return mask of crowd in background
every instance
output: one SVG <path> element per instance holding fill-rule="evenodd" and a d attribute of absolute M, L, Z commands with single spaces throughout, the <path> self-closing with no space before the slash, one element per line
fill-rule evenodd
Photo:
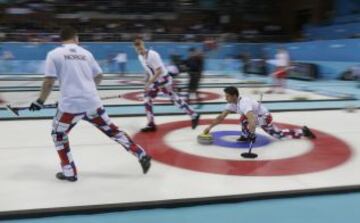
<path fill-rule="evenodd" d="M 3 0 L 0 4 L 0 41 L 58 41 L 57 33 L 60 27 L 66 24 L 76 25 L 81 37 L 84 41 L 132 41 L 138 33 L 142 34 L 144 39 L 148 41 L 154 40 L 159 41 L 201 41 L 210 36 L 226 41 L 246 41 L 253 42 L 276 40 L 284 40 L 289 37 L 284 34 L 283 27 L 271 18 L 279 9 L 276 4 L 263 0 L 250 1 L 246 0 L 226 0 L 222 1 L 208 0 L 178 0 L 174 1 L 166 0 L 151 1 L 147 0 L 126 1 L 111 1 L 107 0 L 95 1 L 47 0 L 43 1 L 31 0 L 15 0 L 11 1 Z"/>

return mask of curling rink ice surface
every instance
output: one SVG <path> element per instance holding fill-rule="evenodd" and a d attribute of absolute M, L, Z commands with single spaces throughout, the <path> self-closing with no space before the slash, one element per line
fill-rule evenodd
<path fill-rule="evenodd" d="M 118 76 L 112 75 L 114 79 L 105 79 L 102 81 L 102 85 L 122 86 L 137 85 L 144 85 L 144 75 L 128 76 Z M 13 77 L 5 78 L 0 79 L 2 87 L 6 87 L 10 88 L 11 87 L 15 88 L 24 87 L 40 87 L 42 83 L 42 80 L 18 80 Z M 218 77 L 216 78 L 204 78 L 201 80 L 201 84 L 213 84 L 220 83 L 227 84 L 246 83 L 243 81 L 238 79 L 225 77 Z M 188 75 L 180 78 L 174 78 L 174 82 L 181 84 L 188 84 Z M 9 78 L 13 78 L 12 80 L 8 80 Z M 58 82 L 56 82 L 57 87 Z"/>
<path fill-rule="evenodd" d="M 147 123 L 145 117 L 113 118 L 113 121 L 130 134 L 144 147 L 148 149 L 153 158 L 152 166 L 148 174 L 143 175 L 139 164 L 135 158 L 121 147 L 85 121 L 80 122 L 70 133 L 70 144 L 73 156 L 77 165 L 79 180 L 75 183 L 59 181 L 55 177 L 55 173 L 59 171 L 59 160 L 50 135 L 51 120 L 1 121 L 0 126 L 1 137 L 0 152 L 1 159 L 0 168 L 1 189 L 0 194 L 0 212 L 35 209 L 126 203 L 146 201 L 161 201 L 173 199 L 215 197 L 220 196 L 326 188 L 339 186 L 360 185 L 360 159 L 359 155 L 360 147 L 360 122 L 359 113 L 351 113 L 340 111 L 318 111 L 273 113 L 274 121 L 283 125 L 301 126 L 306 125 L 317 133 L 318 138 L 313 141 L 307 139 L 278 141 L 258 129 L 258 137 L 268 141 L 265 145 L 255 146 L 253 151 L 260 156 L 254 160 L 245 160 L 239 153 L 246 151 L 247 147 L 238 148 L 216 145 L 205 146 L 197 144 L 196 137 L 205 128 L 205 124 L 216 115 L 202 115 L 200 124 L 195 131 L 190 128 L 189 116 L 157 116 L 156 121 L 159 126 L 159 132 L 146 134 L 137 132 Z M 214 127 L 213 132 L 223 132 L 222 141 L 233 142 L 237 139 L 235 135 L 226 135 L 227 131 L 240 131 L 240 126 L 236 124 L 239 117 L 231 114 L 225 123 Z"/>
<path fill-rule="evenodd" d="M 136 90 L 102 90 L 98 92 L 105 105 L 115 105 L 124 104 L 139 105 L 144 103 L 143 98 L 144 94 L 142 89 Z M 274 101 L 285 100 L 290 101 L 299 98 L 304 98 L 301 100 L 328 100 L 337 99 L 338 97 L 319 94 L 315 92 L 309 92 L 290 89 L 286 89 L 286 94 L 267 94 L 263 101 Z M 37 99 L 39 93 L 37 90 L 32 92 L 2 92 L 1 95 L 2 99 L 14 106 L 27 106 L 32 101 Z M 199 91 L 202 102 L 225 102 L 223 88 L 201 88 Z M 241 95 L 248 95 L 254 97 L 254 99 L 259 100 L 259 94 L 264 93 L 271 88 L 264 87 L 260 88 L 246 87 L 241 87 Z M 154 103 L 170 103 L 169 98 L 161 93 L 159 93 L 157 98 L 154 101 Z M 55 103 L 59 96 L 59 91 L 53 91 L 49 97 L 46 103 Z M 179 95 L 185 97 L 185 93 L 179 93 Z"/>

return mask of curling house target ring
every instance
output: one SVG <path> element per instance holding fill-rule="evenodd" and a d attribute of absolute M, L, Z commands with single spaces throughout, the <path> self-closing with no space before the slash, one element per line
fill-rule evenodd
<path fill-rule="evenodd" d="M 143 101 L 144 93 L 143 91 L 134 91 L 136 92 L 131 92 L 123 94 L 122 97 L 122 98 L 133 101 Z M 215 100 L 221 98 L 221 95 L 215 93 L 204 91 L 199 91 L 200 100 L 203 101 L 201 102 Z M 152 101 L 157 102 L 168 102 L 170 101 L 168 97 L 160 95 L 161 93 L 159 92 L 157 97 Z M 196 101 L 190 100 L 191 102 L 195 102 Z M 179 95 L 180 97 L 183 95 Z"/>
<path fill-rule="evenodd" d="M 134 135 L 134 140 L 145 148 L 155 160 L 169 165 L 185 169 L 202 172 L 229 175 L 252 176 L 271 176 L 292 175 L 310 173 L 326 170 L 342 164 L 351 157 L 351 149 L 345 142 L 331 135 L 317 130 L 312 130 L 318 138 L 312 141 L 313 146 L 309 152 L 295 157 L 272 160 L 239 160 L 231 160 L 211 158 L 201 156 L 187 153 L 177 150 L 165 143 L 164 137 L 170 132 L 177 129 L 189 127 L 191 121 L 185 120 L 166 123 L 158 125 L 157 131 L 145 133 L 140 132 Z M 238 119 L 223 120 L 222 124 L 240 124 Z M 296 128 L 297 126 L 288 124 L 274 123 L 282 128 Z M 200 121 L 199 125 L 209 125 L 213 119 L 205 119 Z M 197 130 L 194 130 L 194 140 L 196 140 Z"/>
<path fill-rule="evenodd" d="M 224 139 L 225 136 L 230 136 L 228 135 L 236 136 L 236 138 L 240 137 L 241 132 L 239 131 L 215 131 L 211 133 L 211 134 L 213 138 L 213 144 L 216 145 L 223 147 L 237 149 L 247 149 L 249 148 L 249 144 L 248 142 L 230 141 Z M 262 147 L 272 142 L 271 141 L 267 136 L 266 136 L 256 133 L 256 140 L 254 144 L 253 143 L 253 148 Z"/>

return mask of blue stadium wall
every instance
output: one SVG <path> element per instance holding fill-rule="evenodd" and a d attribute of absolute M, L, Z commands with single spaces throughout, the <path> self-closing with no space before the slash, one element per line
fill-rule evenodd
<path fill-rule="evenodd" d="M 319 41 L 303 42 L 299 42 L 280 44 L 269 44 L 264 47 L 265 54 L 270 58 L 275 53 L 277 48 L 281 46 L 286 48 L 289 52 L 292 59 L 299 62 L 304 62 L 317 64 L 319 71 L 320 77 L 324 79 L 334 79 L 339 78 L 340 74 L 352 66 L 360 64 L 360 43 L 360 39 L 344 39 L 342 40 L 333 40 Z"/>
<path fill-rule="evenodd" d="M 40 44 L 26 43 L 2 43 L 0 46 L 0 55 L 5 51 L 11 51 L 15 59 L 3 61 L 1 62 L 7 66 L 0 66 L 0 74 L 23 74 L 42 73 L 43 65 L 44 60 L 48 51 L 60 45 L 53 43 L 44 43 Z M 127 71 L 130 73 L 140 73 L 143 71 L 138 60 L 131 42 L 111 43 L 88 43 L 84 42 L 81 45 L 92 52 L 106 73 L 115 73 L 118 71 L 113 59 L 118 52 L 125 52 L 128 57 Z M 224 58 L 236 58 L 240 53 L 245 52 L 249 53 L 252 57 L 257 58 L 261 52 L 262 44 L 257 44 L 245 43 L 241 44 L 237 43 L 231 43 L 227 44 L 223 44 L 219 47 L 206 54 L 206 62 L 205 69 L 209 71 L 219 71 L 224 69 Z M 186 58 L 188 51 L 191 47 L 202 49 L 203 45 L 199 43 L 187 43 L 154 42 L 147 44 L 148 48 L 153 49 L 159 52 L 166 64 L 169 64 L 170 55 L 175 53 L 180 55 L 182 58 Z M 233 69 L 237 69 L 240 65 L 238 61 L 234 59 L 232 62 Z"/>
<path fill-rule="evenodd" d="M 242 63 L 235 59 L 239 54 L 245 53 L 249 54 L 252 58 L 263 58 L 272 59 L 277 47 L 282 46 L 288 49 L 292 60 L 296 61 L 314 63 L 318 65 L 321 77 L 327 79 L 332 79 L 336 78 L 344 71 L 350 67 L 360 63 L 360 39 L 344 39 L 342 40 L 330 40 L 276 44 L 270 43 L 265 44 L 241 43 L 226 43 L 222 44 L 215 50 L 211 51 L 206 54 L 206 64 L 205 69 L 208 71 L 224 73 L 225 71 L 234 72 L 239 72 Z M 42 74 L 43 62 L 48 51 L 58 46 L 58 44 L 52 43 L 43 43 L 39 44 L 29 43 L 0 43 L 0 56 L 6 51 L 11 51 L 14 56 L 13 60 L 0 60 L 0 74 Z M 133 48 L 131 43 L 122 42 L 120 43 L 85 43 L 81 44 L 93 53 L 95 57 L 100 63 L 106 73 L 115 73 L 118 71 L 113 59 L 116 54 L 121 51 L 127 53 L 129 59 L 127 69 L 129 73 L 141 73 L 142 69 L 137 59 L 137 56 Z M 176 53 L 185 58 L 190 47 L 202 48 L 203 45 L 199 43 L 178 43 L 165 42 L 161 43 L 149 43 L 148 47 L 157 50 L 161 55 L 166 63 L 169 63 L 169 55 Z"/>

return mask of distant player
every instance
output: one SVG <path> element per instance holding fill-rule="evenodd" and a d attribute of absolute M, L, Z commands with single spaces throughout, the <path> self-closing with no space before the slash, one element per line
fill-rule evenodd
<path fill-rule="evenodd" d="M 118 53 L 113 59 L 118 66 L 119 71 L 122 76 L 126 73 L 126 65 L 128 60 L 127 58 L 127 54 L 124 52 L 122 51 Z"/>
<path fill-rule="evenodd" d="M 156 98 L 159 91 L 163 92 L 166 95 L 175 103 L 177 107 L 181 109 L 191 117 L 191 125 L 194 130 L 197 127 L 200 115 L 193 110 L 188 104 L 175 93 L 173 89 L 172 84 L 173 79 L 164 65 L 160 56 L 156 51 L 150 49 L 146 49 L 143 40 L 137 38 L 134 42 L 134 46 L 138 54 L 139 60 L 143 67 L 145 71 L 147 79 L 145 83 L 144 89 L 144 93 L 145 109 L 148 121 L 148 125 L 140 130 L 143 132 L 149 132 L 156 131 L 156 126 L 154 121 L 153 104 L 152 102 L 154 98 Z"/>
<path fill-rule="evenodd" d="M 279 48 L 275 56 L 275 62 L 277 67 L 274 73 L 273 72 L 274 85 L 275 85 L 273 89 L 268 91 L 267 93 L 285 93 L 286 83 L 287 73 L 290 67 L 290 58 L 289 54 L 285 48 Z"/>
<path fill-rule="evenodd" d="M 225 107 L 224 111 L 202 132 L 207 135 L 213 127 L 221 123 L 229 113 L 237 113 L 241 115 L 240 122 L 242 128 L 242 132 L 240 138 L 236 141 L 251 141 L 254 143 L 256 139 L 255 131 L 257 126 L 259 126 L 266 132 L 270 135 L 278 139 L 289 138 L 293 138 L 297 139 L 304 136 L 311 139 L 315 139 L 315 135 L 311 132 L 309 128 L 305 126 L 301 129 L 280 129 L 272 123 L 272 116 L 265 106 L 261 105 L 255 100 L 251 98 L 243 96 L 239 96 L 239 93 L 237 88 L 231 86 L 224 89 L 226 101 L 229 103 Z"/>
<path fill-rule="evenodd" d="M 198 90 L 199 84 L 201 80 L 204 64 L 204 61 L 202 53 L 200 52 L 195 48 L 190 48 L 189 51 L 189 55 L 185 62 L 186 68 L 187 66 L 187 71 L 189 75 L 188 94 L 188 101 L 192 101 L 191 100 L 192 95 L 195 95 L 195 99 L 199 107 L 200 105 L 200 95 Z"/>
<path fill-rule="evenodd" d="M 62 44 L 63 45 L 49 52 L 46 59 L 45 74 L 39 98 L 31 104 L 29 108 L 31 111 L 40 110 L 51 91 L 56 79 L 58 79 L 60 84 L 60 95 L 57 112 L 53 119 L 52 132 L 51 132 L 56 149 L 60 158 L 62 171 L 57 173 L 56 177 L 61 180 L 73 181 L 77 181 L 77 169 L 71 154 L 70 145 L 68 135 L 72 128 L 82 119 L 91 123 L 109 137 L 123 146 L 128 151 L 137 157 L 142 167 L 144 174 L 149 170 L 151 158 L 142 147 L 134 143 L 130 137 L 123 131 L 119 130 L 117 126 L 113 123 L 107 114 L 102 104 L 95 86 L 100 83 L 102 78 L 102 70 L 91 53 L 78 45 L 79 43 L 77 31 L 70 27 L 66 27 L 60 33 Z"/>

